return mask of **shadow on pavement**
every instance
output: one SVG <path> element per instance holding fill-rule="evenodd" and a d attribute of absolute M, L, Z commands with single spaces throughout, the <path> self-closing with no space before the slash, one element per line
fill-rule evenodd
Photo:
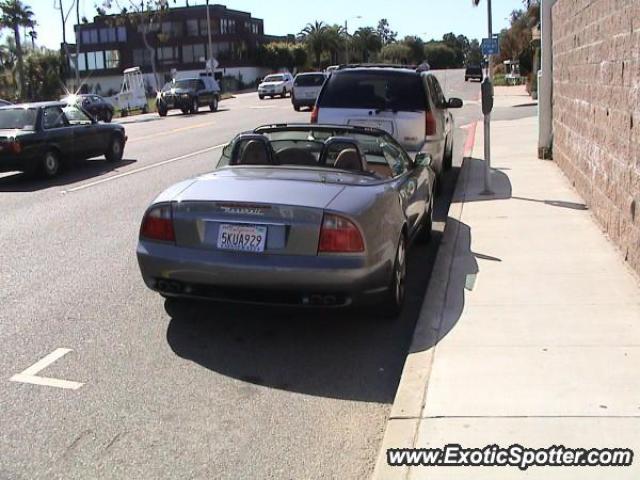
<path fill-rule="evenodd" d="M 59 186 L 65 186 L 104 175 L 137 162 L 137 160 L 130 159 L 126 159 L 116 163 L 107 162 L 103 159 L 95 159 L 84 161 L 76 161 L 70 166 L 64 169 L 57 177 L 50 179 L 34 178 L 22 173 L 18 173 L 0 178 L 0 192 L 33 192 Z"/>
<path fill-rule="evenodd" d="M 167 332 L 167 341 L 176 354 L 217 373 L 254 384 L 321 397 L 392 404 L 415 323 L 418 317 L 436 249 L 420 246 L 410 250 L 407 284 L 407 302 L 403 314 L 397 319 L 384 319 L 371 310 L 305 310 L 205 302 L 167 300 L 164 307 L 171 319 Z M 434 233 L 434 241 L 439 242 L 439 234 Z"/>

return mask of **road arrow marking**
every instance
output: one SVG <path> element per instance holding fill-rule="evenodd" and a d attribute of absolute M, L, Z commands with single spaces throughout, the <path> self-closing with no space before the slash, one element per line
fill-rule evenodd
<path fill-rule="evenodd" d="M 11 377 L 10 381 L 67 389 L 75 390 L 83 386 L 83 383 L 58 379 L 37 376 L 38 373 L 68 353 L 72 351 L 71 349 L 59 348 L 54 351 L 37 362 L 33 365 L 22 372 Z"/>

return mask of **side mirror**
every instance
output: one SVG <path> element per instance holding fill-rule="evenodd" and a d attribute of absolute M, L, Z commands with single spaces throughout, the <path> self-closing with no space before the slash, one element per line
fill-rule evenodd
<path fill-rule="evenodd" d="M 433 160 L 431 155 L 423 152 L 420 152 L 416 155 L 415 160 L 415 165 L 418 167 L 427 168 L 425 167 L 430 167 L 432 164 Z"/>
<path fill-rule="evenodd" d="M 447 107 L 450 109 L 458 109 L 463 107 L 463 101 L 459 98 L 450 98 L 447 103 Z"/>

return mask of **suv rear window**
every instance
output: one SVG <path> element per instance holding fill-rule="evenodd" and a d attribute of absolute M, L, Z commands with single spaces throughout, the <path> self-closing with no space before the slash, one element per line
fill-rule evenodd
<path fill-rule="evenodd" d="M 325 76 L 322 74 L 317 74 L 313 75 L 309 74 L 310 75 L 301 75 L 296 77 L 294 85 L 301 87 L 313 87 L 322 86 L 325 80 Z"/>
<path fill-rule="evenodd" d="M 427 108 L 424 88 L 419 75 L 385 71 L 366 71 L 337 72 L 332 75 L 324 89 L 321 98 L 318 103 L 319 107 L 332 108 L 379 109 L 398 111 L 423 111 Z"/>

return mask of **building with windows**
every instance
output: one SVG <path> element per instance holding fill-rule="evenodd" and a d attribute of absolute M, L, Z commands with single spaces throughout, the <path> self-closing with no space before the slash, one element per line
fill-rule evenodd
<path fill-rule="evenodd" d="M 212 39 L 212 53 L 219 63 L 218 69 L 222 75 L 236 77 L 248 85 L 268 72 L 265 68 L 257 67 L 256 50 L 260 44 L 276 40 L 289 40 L 293 37 L 277 37 L 264 35 L 263 19 L 252 18 L 250 13 L 229 9 L 222 5 L 209 5 L 210 25 L 207 24 L 206 5 L 172 8 L 155 17 L 157 22 L 140 24 L 135 16 L 107 15 L 96 16 L 91 23 L 84 23 L 74 27 L 79 46 L 78 68 L 83 82 L 89 90 L 102 95 L 108 95 L 119 90 L 123 69 L 139 65 L 145 75 L 145 82 L 150 90 L 175 76 L 183 76 L 197 74 L 205 70 L 209 47 L 208 36 L 210 27 Z M 69 45 L 70 54 L 68 79 L 74 79 L 75 45 Z M 154 81 L 152 73 L 152 58 L 155 58 L 158 81 Z"/>

